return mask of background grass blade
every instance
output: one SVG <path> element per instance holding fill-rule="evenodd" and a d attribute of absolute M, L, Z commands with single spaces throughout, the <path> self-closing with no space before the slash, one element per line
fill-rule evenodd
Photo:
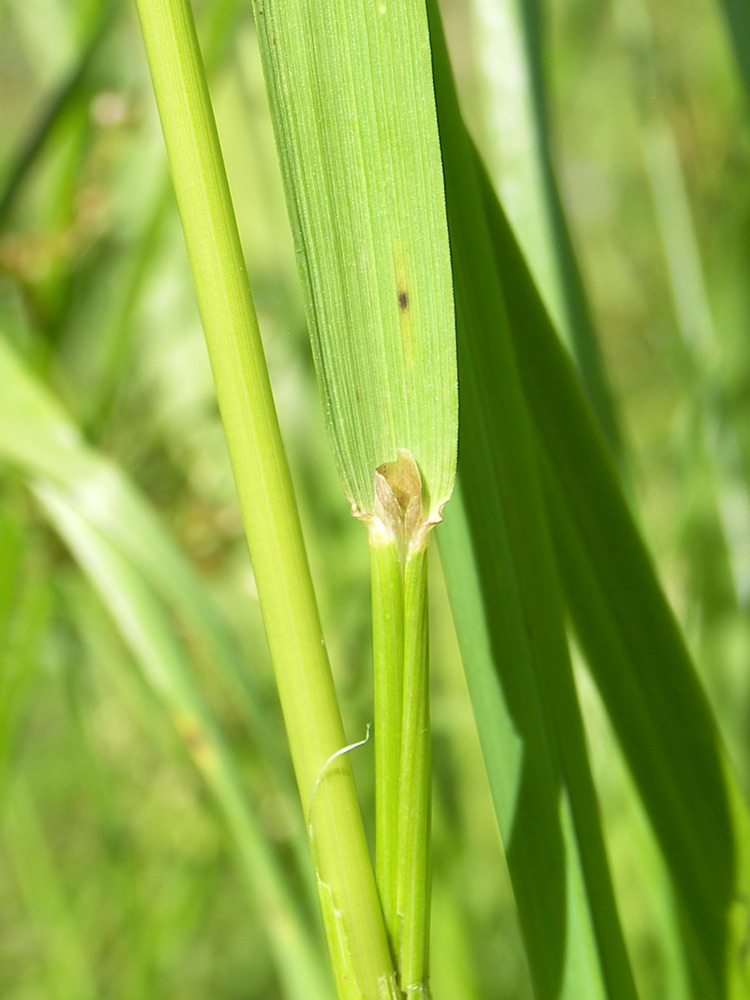
<path fill-rule="evenodd" d="M 145 287 L 151 279 L 169 223 L 173 221 L 174 205 L 172 188 L 167 164 L 160 160 L 155 167 L 155 179 L 144 178 L 142 189 L 149 194 L 139 206 L 130 206 L 128 217 L 131 224 L 131 247 L 120 267 L 115 281 L 106 270 L 95 277 L 94 286 L 107 285 L 113 288 L 114 298 L 110 295 L 105 309 L 94 319 L 87 317 L 87 324 L 97 324 L 96 348 L 88 352 L 94 363 L 87 371 L 82 388 L 85 392 L 84 414 L 80 422 L 83 429 L 98 433 L 108 425 L 126 388 L 122 382 L 122 372 L 132 363 L 138 308 L 142 307 Z M 223 65 L 240 27 L 241 5 L 239 0 L 221 0 L 202 12 L 199 28 L 206 68 L 210 79 Z M 132 223 L 140 214 L 142 218 L 133 235 Z"/>
<path fill-rule="evenodd" d="M 471 0 L 472 43 L 481 71 L 481 135 L 479 139 L 484 159 L 502 203 L 508 206 L 509 218 L 556 328 L 566 337 L 566 318 L 557 262 L 557 249 L 550 242 L 538 132 L 534 116 L 534 98 L 526 49 L 523 13 L 520 5 L 512 0 Z"/>
<path fill-rule="evenodd" d="M 742 468 L 740 441 L 731 422 L 714 410 L 713 400 L 722 399 L 721 410 L 727 410 L 726 391 L 717 368 L 722 346 L 722 330 L 716 325 L 688 189 L 675 133 L 669 120 L 668 107 L 658 86 L 659 56 L 651 13 L 647 2 L 622 3 L 614 2 L 615 17 L 627 61 L 626 69 L 640 126 L 639 130 L 645 173 L 652 199 L 659 237 L 663 246 L 676 324 L 682 337 L 686 364 L 693 377 L 695 403 L 688 440 L 693 449 L 689 463 L 700 470 L 701 489 L 699 502 L 719 541 L 712 571 L 731 580 L 735 604 L 744 603 L 750 593 L 750 580 L 746 546 L 736 539 L 750 538 L 750 498 Z M 706 553 L 696 544 L 693 559 L 698 564 L 706 562 Z M 691 571 L 700 579 L 700 565 Z"/>
<path fill-rule="evenodd" d="M 46 994 L 55 1000 L 94 1000 L 99 994 L 90 956 L 66 894 L 66 889 L 58 873 L 40 818 L 37 803 L 21 778 L 15 778 L 6 792 L 0 813 L 2 837 L 13 859 L 22 894 L 42 941 L 48 968 L 43 987 Z"/>
<path fill-rule="evenodd" d="M 534 0 L 472 0 L 476 24 L 475 43 L 488 70 L 483 77 L 485 116 L 490 134 L 495 136 L 493 179 L 501 191 L 504 185 L 511 192 L 508 201 L 515 216 L 519 189 L 522 193 L 521 202 L 539 235 L 529 243 L 519 228 L 522 222 L 513 218 L 514 228 L 522 242 L 546 301 L 556 303 L 557 329 L 574 357 L 583 385 L 610 448 L 620 465 L 624 462 L 623 443 L 614 400 L 559 187 L 553 156 L 553 138 L 545 67 L 546 31 L 544 3 Z M 505 156 L 507 147 L 517 152 Z"/>
<path fill-rule="evenodd" d="M 750 100 L 750 12 L 742 0 L 723 0 L 722 5 L 727 23 L 730 38 L 740 74 L 742 78 L 748 98 Z"/>
<path fill-rule="evenodd" d="M 51 521 L 101 595 L 151 690 L 163 706 L 220 807 L 233 837 L 251 893 L 265 911 L 279 973 L 291 997 L 330 997 L 332 989 L 316 943 L 304 925 L 305 913 L 293 896 L 266 836 L 247 801 L 243 783 L 201 697 L 189 655 L 174 629 L 174 620 L 155 587 L 164 583 L 141 547 L 127 544 L 143 524 L 152 547 L 151 557 L 166 559 L 165 567 L 177 574 L 172 583 L 183 590 L 184 603 L 175 605 L 187 623 L 191 612 L 194 637 L 204 630 L 204 640 L 218 639 L 238 654 L 205 593 L 180 554 L 173 548 L 147 507 L 114 468 L 78 442 L 73 427 L 3 346 L 0 373 L 7 391 L 4 400 L 13 417 L 0 406 L 0 459 L 13 462 L 30 482 Z M 91 503 L 91 494 L 106 469 L 111 487 L 105 504 Z M 273 731 L 269 724 L 252 734 L 268 754 L 274 754 Z M 59 440 L 65 437 L 69 455 L 60 454 Z M 35 461 L 35 454 L 48 456 L 46 461 Z M 26 439 L 34 439 L 34 445 L 26 447 Z M 97 516 L 104 506 L 108 516 Z M 165 597 L 174 596 L 169 587 Z M 283 769 L 278 777 L 283 786 Z"/>
<path fill-rule="evenodd" d="M 530 669 L 523 635 L 517 630 L 523 614 L 517 600 L 488 601 L 492 586 L 501 584 L 505 595 L 514 588 L 502 584 L 506 575 L 512 580 L 509 552 L 502 538 L 484 537 L 482 547 L 488 558 L 471 567 L 467 564 L 475 545 L 462 494 L 462 474 L 459 470 L 450 526 L 444 530 L 440 546 L 480 738 L 511 879 L 536 996 L 541 1000 L 606 997 L 593 945 L 593 938 L 569 807 L 562 794 L 558 762 L 551 747 L 540 703 L 529 692 Z M 513 670 L 501 677 L 497 665 L 508 662 L 508 646 L 513 650 Z M 451 588 L 451 575 L 461 583 Z M 487 629 L 487 620 L 495 622 L 495 628 Z M 487 568 L 494 566 L 496 571 L 488 575 Z"/>
<path fill-rule="evenodd" d="M 163 608 L 139 575 L 114 548 L 71 507 L 55 488 L 46 485 L 35 489 L 52 523 L 100 593 L 124 639 L 131 648 L 149 686 L 163 705 L 217 802 L 234 837 L 242 867 L 256 904 L 261 907 L 275 957 L 277 970 L 288 997 L 303 1000 L 308 997 L 324 1000 L 332 995 L 332 984 L 322 961 L 320 942 L 315 941 L 303 921 L 303 912 L 294 898 L 270 845 L 246 799 L 241 780 L 192 680 L 189 661 L 171 631 Z"/>
<path fill-rule="evenodd" d="M 0 563 L 0 647 L 3 651 L 3 668 L 0 674 L 0 802 L 11 771 L 18 732 L 31 694 L 40 644 L 45 633 L 48 620 L 49 598 L 49 580 L 29 582 L 23 573 L 27 543 L 20 519 L 14 511 L 2 510 L 0 514 L 0 538 L 2 542 L 2 559 Z"/>
<path fill-rule="evenodd" d="M 506 717 L 503 730 L 518 730 L 523 746 L 514 810 L 499 815 L 535 986 L 540 997 L 595 995 L 622 997 L 636 995 L 615 904 L 565 636 L 563 611 L 541 492 L 535 442 L 517 373 L 478 177 L 474 172 L 473 153 L 459 114 L 438 17 L 431 6 L 437 104 L 443 151 L 458 321 L 459 366 L 462 388 L 462 437 L 458 478 L 462 503 L 462 532 L 457 516 L 441 546 L 462 652 L 488 757 L 496 759 L 498 726 L 477 698 L 482 684 L 488 685 L 488 651 L 507 701 L 501 706 L 495 693 L 494 704 Z M 545 810 L 548 822 L 532 837 L 524 794 L 533 796 L 532 775 L 525 770 L 527 753 L 544 773 L 548 803 L 554 803 L 558 787 L 569 813 L 570 826 Z M 462 597 L 469 580 L 476 575 L 474 606 L 484 610 L 473 613 Z M 542 869 L 551 876 L 534 891 L 530 885 Z M 502 593 L 502 605 L 490 613 L 486 601 Z M 537 894 L 556 892 L 555 917 L 549 903 Z M 496 806 L 509 806 L 506 795 L 497 796 Z M 549 872 L 550 856 L 559 862 L 555 871 Z M 564 830 L 575 841 L 564 843 Z"/>
<path fill-rule="evenodd" d="M 52 129 L 59 121 L 69 103 L 74 100 L 86 75 L 121 7 L 121 0 L 111 0 L 94 9 L 89 36 L 75 64 L 52 96 L 38 122 L 18 152 L 10 166 L 6 168 L 6 175 L 0 183 L 0 227 L 6 222 L 9 211 L 29 169 L 35 164 Z"/>
<path fill-rule="evenodd" d="M 0 400 L 0 452 L 4 461 L 18 466 L 30 477 L 51 482 L 102 535 L 111 540 L 170 609 L 198 651 L 239 685 L 254 728 L 265 746 L 275 746 L 274 731 L 264 707 L 265 698 L 251 673 L 237 668 L 242 655 L 222 615 L 186 557 L 166 533 L 153 510 L 114 464 L 89 447 L 62 408 L 21 363 L 4 339 L 0 337 L 0 378 L 5 389 Z M 279 772 L 283 773 L 284 763 L 278 762 Z"/>
<path fill-rule="evenodd" d="M 611 465 L 582 398 L 572 368 L 554 338 L 554 333 L 502 212 L 485 177 L 484 192 L 497 253 L 497 270 L 502 274 L 517 355 L 544 462 L 550 520 L 560 553 L 559 563 L 567 601 L 588 662 L 638 786 L 669 868 L 688 923 L 689 955 L 700 972 L 695 997 L 723 997 L 730 983 L 747 975 L 735 926 L 729 927 L 732 908 L 748 893 L 748 812 L 732 776 L 726 770 L 716 728 L 682 640 L 622 496 Z"/>

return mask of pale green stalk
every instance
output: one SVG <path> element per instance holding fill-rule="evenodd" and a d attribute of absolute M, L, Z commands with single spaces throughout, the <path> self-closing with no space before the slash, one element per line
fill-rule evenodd
<path fill-rule="evenodd" d="M 422 480 L 412 456 L 402 449 L 396 462 L 383 464 L 375 475 L 375 512 L 369 523 L 373 590 L 376 735 L 382 745 L 376 757 L 376 795 L 378 879 L 392 949 L 396 957 L 402 991 L 422 997 L 428 995 L 427 983 L 429 944 L 431 764 L 429 694 L 427 572 L 427 550 L 430 526 L 423 521 Z"/>
<path fill-rule="evenodd" d="M 403 699 L 404 653 L 404 592 L 401 556 L 396 543 L 382 544 L 373 543 L 370 548 L 371 566 L 374 669 L 374 698 L 376 849 L 376 874 L 386 925 L 393 942 L 397 919 L 398 804 L 401 763 L 401 731 Z"/>
<path fill-rule="evenodd" d="M 139 0 L 139 11 L 219 401 L 302 802 L 312 842 L 320 895 L 340 998 L 395 996 L 394 975 L 350 766 L 342 750 L 346 744 L 313 590 L 289 473 L 280 434 L 191 12 L 185 0 Z"/>
<path fill-rule="evenodd" d="M 404 654 L 400 792 L 398 822 L 397 886 L 399 925 L 397 942 L 399 975 L 402 988 L 410 995 L 427 996 L 429 937 L 429 909 L 431 878 L 430 832 L 431 828 L 431 744 L 429 690 L 427 556 L 428 550 L 425 546 L 407 554 L 404 572 Z"/>
<path fill-rule="evenodd" d="M 376 846 L 378 883 L 387 927 L 398 966 L 401 990 L 426 996 L 429 943 L 431 770 L 428 633 L 427 546 L 404 553 L 404 545 L 395 541 L 385 544 L 373 531 L 370 545 L 372 578 L 376 762 Z"/>

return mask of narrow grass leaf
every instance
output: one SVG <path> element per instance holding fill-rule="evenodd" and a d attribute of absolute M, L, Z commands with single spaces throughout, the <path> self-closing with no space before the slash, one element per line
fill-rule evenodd
<path fill-rule="evenodd" d="M 183 556 L 161 528 L 152 510 L 116 468 L 84 444 L 72 423 L 0 340 L 0 376 L 5 390 L 0 403 L 0 461 L 18 468 L 38 495 L 47 515 L 93 582 L 132 651 L 150 688 L 161 702 L 213 793 L 237 842 L 239 855 L 253 892 L 274 916 L 270 926 L 280 974 L 290 982 L 290 996 L 303 997 L 305 979 L 318 997 L 330 996 L 330 986 L 280 868 L 248 803 L 233 762 L 210 719 L 195 680 L 191 660 L 174 630 L 175 617 L 180 623 L 180 631 L 210 648 L 216 665 L 240 654 L 206 591 Z M 259 709 L 252 735 L 268 754 L 275 754 L 279 746 Z M 299 980 L 287 968 L 287 947 L 298 953 Z M 276 779 L 283 782 L 283 767 L 278 766 Z"/>
<path fill-rule="evenodd" d="M 441 549 L 462 652 L 495 795 L 533 980 L 539 998 L 636 997 L 635 988 L 618 918 L 566 640 L 563 607 L 545 512 L 534 434 L 523 397 L 472 150 L 460 117 L 437 10 L 431 5 L 436 92 L 443 153 L 457 305 L 462 428 L 457 495 L 461 505 L 445 523 Z M 516 761 L 512 796 L 500 764 L 503 737 L 508 738 L 511 761 Z"/>
<path fill-rule="evenodd" d="M 539 443 L 549 510 L 566 598 L 581 644 L 667 862 L 686 925 L 689 956 L 697 981 L 695 997 L 747 996 L 746 918 L 750 884 L 750 822 L 747 806 L 726 763 L 717 730 L 675 620 L 660 588 L 571 365 L 562 350 L 500 206 L 484 176 L 486 206 L 495 245 L 497 273 L 502 275 L 516 352 Z"/>
<path fill-rule="evenodd" d="M 659 54 L 649 4 L 643 0 L 614 1 L 615 18 L 626 58 L 629 82 L 640 126 L 638 131 L 646 177 L 666 263 L 675 321 L 681 335 L 684 357 L 690 368 L 693 429 L 687 460 L 700 482 L 704 508 L 722 544 L 715 545 L 714 570 L 732 581 L 737 605 L 750 593 L 748 546 L 750 542 L 750 501 L 743 469 L 742 437 L 720 411 L 728 408 L 725 388 L 716 377 L 717 358 L 721 356 L 721 328 L 715 325 L 701 246 L 699 242 L 687 182 L 681 160 L 678 139 L 672 127 L 659 83 Z M 705 571 L 706 553 L 701 549 L 688 555 L 694 576 Z"/>
<path fill-rule="evenodd" d="M 564 206 L 553 158 L 550 115 L 544 57 L 546 27 L 544 5 L 536 0 L 472 0 L 477 22 L 476 38 L 486 69 L 482 85 L 486 91 L 486 118 L 497 134 L 500 162 L 492 177 L 501 190 L 505 181 L 513 193 L 509 199 L 515 224 L 518 191 L 532 224 L 528 232 L 540 231 L 535 241 L 516 227 L 546 302 L 555 303 L 556 328 L 573 355 L 587 395 L 607 441 L 620 466 L 624 463 L 623 444 L 615 405 Z M 516 148 L 515 159 L 506 156 L 506 150 Z"/>
<path fill-rule="evenodd" d="M 557 329 L 564 332 L 566 320 L 556 258 L 557 250 L 551 239 L 544 190 L 544 183 L 529 64 L 525 51 L 522 8 L 515 0 L 471 0 L 472 40 L 477 59 L 482 117 L 478 142 L 494 184 L 503 203 L 508 206 L 509 218 Z"/>
<path fill-rule="evenodd" d="M 2 669 L 0 673 L 0 803 L 17 759 L 18 741 L 27 709 L 35 690 L 34 683 L 38 676 L 41 652 L 48 625 L 54 585 L 49 578 L 38 578 L 28 570 L 34 555 L 26 525 L 26 518 L 14 510 L 12 504 L 7 504 L 7 509 L 0 511 L 0 646 L 2 650 Z M 3 503 L 7 503 L 7 494 L 3 489 Z"/>
<path fill-rule="evenodd" d="M 0 381 L 4 387 L 0 399 L 0 460 L 15 465 L 31 478 L 51 482 L 89 522 L 113 543 L 167 605 L 197 649 L 201 651 L 233 681 L 240 684 L 254 730 L 265 747 L 278 746 L 263 710 L 264 698 L 251 673 L 238 669 L 242 653 L 215 601 L 150 505 L 115 464 L 86 443 L 75 424 L 57 401 L 0 337 Z"/>
<path fill-rule="evenodd" d="M 734 52 L 738 68 L 744 84 L 748 100 L 750 100 L 750 10 L 744 0 L 724 0 L 721 4 L 726 18 L 729 36 Z"/>
<path fill-rule="evenodd" d="M 81 92 L 87 74 L 122 6 L 122 0 L 107 0 L 93 10 L 93 16 L 87 39 L 75 63 L 49 99 L 37 123 L 16 154 L 0 183 L 0 224 L 4 224 L 19 191 L 30 170 L 37 162 L 46 142 L 62 115 Z"/>
<path fill-rule="evenodd" d="M 72 901 L 70 887 L 65 884 L 45 832 L 33 793 L 27 785 L 23 775 L 15 775 L 5 793 L 0 821 L 3 845 L 13 867 L 13 872 L 29 915 L 39 938 L 39 946 L 49 971 L 45 975 L 44 994 L 56 1000 L 95 1000 L 100 994 L 95 960 L 81 927 L 80 915 Z"/>
<path fill-rule="evenodd" d="M 51 485 L 38 485 L 34 489 L 49 519 L 99 593 L 136 660 L 149 687 L 158 698 L 213 795 L 234 838 L 244 874 L 255 902 L 262 907 L 278 973 L 289 1000 L 329 1000 L 333 987 L 320 960 L 320 948 L 304 921 L 303 912 L 256 816 L 247 801 L 241 779 L 196 686 L 188 655 L 175 635 L 166 610 L 138 571 Z"/>

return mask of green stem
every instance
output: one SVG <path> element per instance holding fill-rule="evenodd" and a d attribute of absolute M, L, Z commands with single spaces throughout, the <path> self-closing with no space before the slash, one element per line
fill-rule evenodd
<path fill-rule="evenodd" d="M 395 541 L 383 545 L 372 540 L 371 555 L 374 669 L 376 864 L 377 878 L 386 924 L 394 954 L 397 926 L 397 879 L 399 794 L 401 756 L 402 698 L 404 646 L 404 597 L 403 574 L 400 549 Z"/>
<path fill-rule="evenodd" d="M 351 770 L 346 756 L 340 753 L 346 742 L 321 628 L 289 472 L 280 433 L 191 11 L 186 0 L 137 0 L 142 28 L 224 425 L 302 803 L 313 847 L 319 890 L 340 997 L 374 1000 L 395 996 L 394 973 Z"/>
<path fill-rule="evenodd" d="M 374 480 L 375 512 L 369 520 L 372 570 L 377 752 L 376 796 L 378 877 L 394 956 L 397 960 L 401 990 L 421 998 L 428 996 L 427 973 L 429 942 L 431 763 L 430 740 L 427 575 L 427 548 L 430 524 L 423 519 L 422 484 L 419 468 L 410 452 L 400 448 L 396 460 L 377 467 Z"/>
<path fill-rule="evenodd" d="M 403 540 L 383 541 L 371 534 L 376 760 L 376 849 L 378 884 L 393 952 L 397 959 L 401 988 L 406 992 L 426 997 L 429 935 L 431 763 L 430 740 L 427 576 L 427 545 L 404 554 L 409 545 Z"/>
<path fill-rule="evenodd" d="M 400 795 L 398 825 L 397 883 L 399 926 L 397 952 L 401 989 L 410 995 L 427 998 L 427 973 L 429 942 L 431 766 L 431 745 L 429 699 L 429 661 L 427 579 L 427 545 L 416 551 L 410 551 L 406 559 L 404 574 L 404 644 L 403 711 L 401 743 Z"/>

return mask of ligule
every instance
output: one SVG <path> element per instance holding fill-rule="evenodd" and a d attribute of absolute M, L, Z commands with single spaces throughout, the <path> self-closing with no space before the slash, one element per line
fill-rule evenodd
<path fill-rule="evenodd" d="M 373 514 L 362 518 L 368 526 L 371 545 L 396 545 L 403 565 L 409 556 L 426 547 L 429 529 L 436 523 L 424 520 L 423 487 L 420 472 L 412 454 L 404 449 L 399 449 L 397 461 L 382 464 L 376 470 L 374 480 L 375 501 Z"/>

